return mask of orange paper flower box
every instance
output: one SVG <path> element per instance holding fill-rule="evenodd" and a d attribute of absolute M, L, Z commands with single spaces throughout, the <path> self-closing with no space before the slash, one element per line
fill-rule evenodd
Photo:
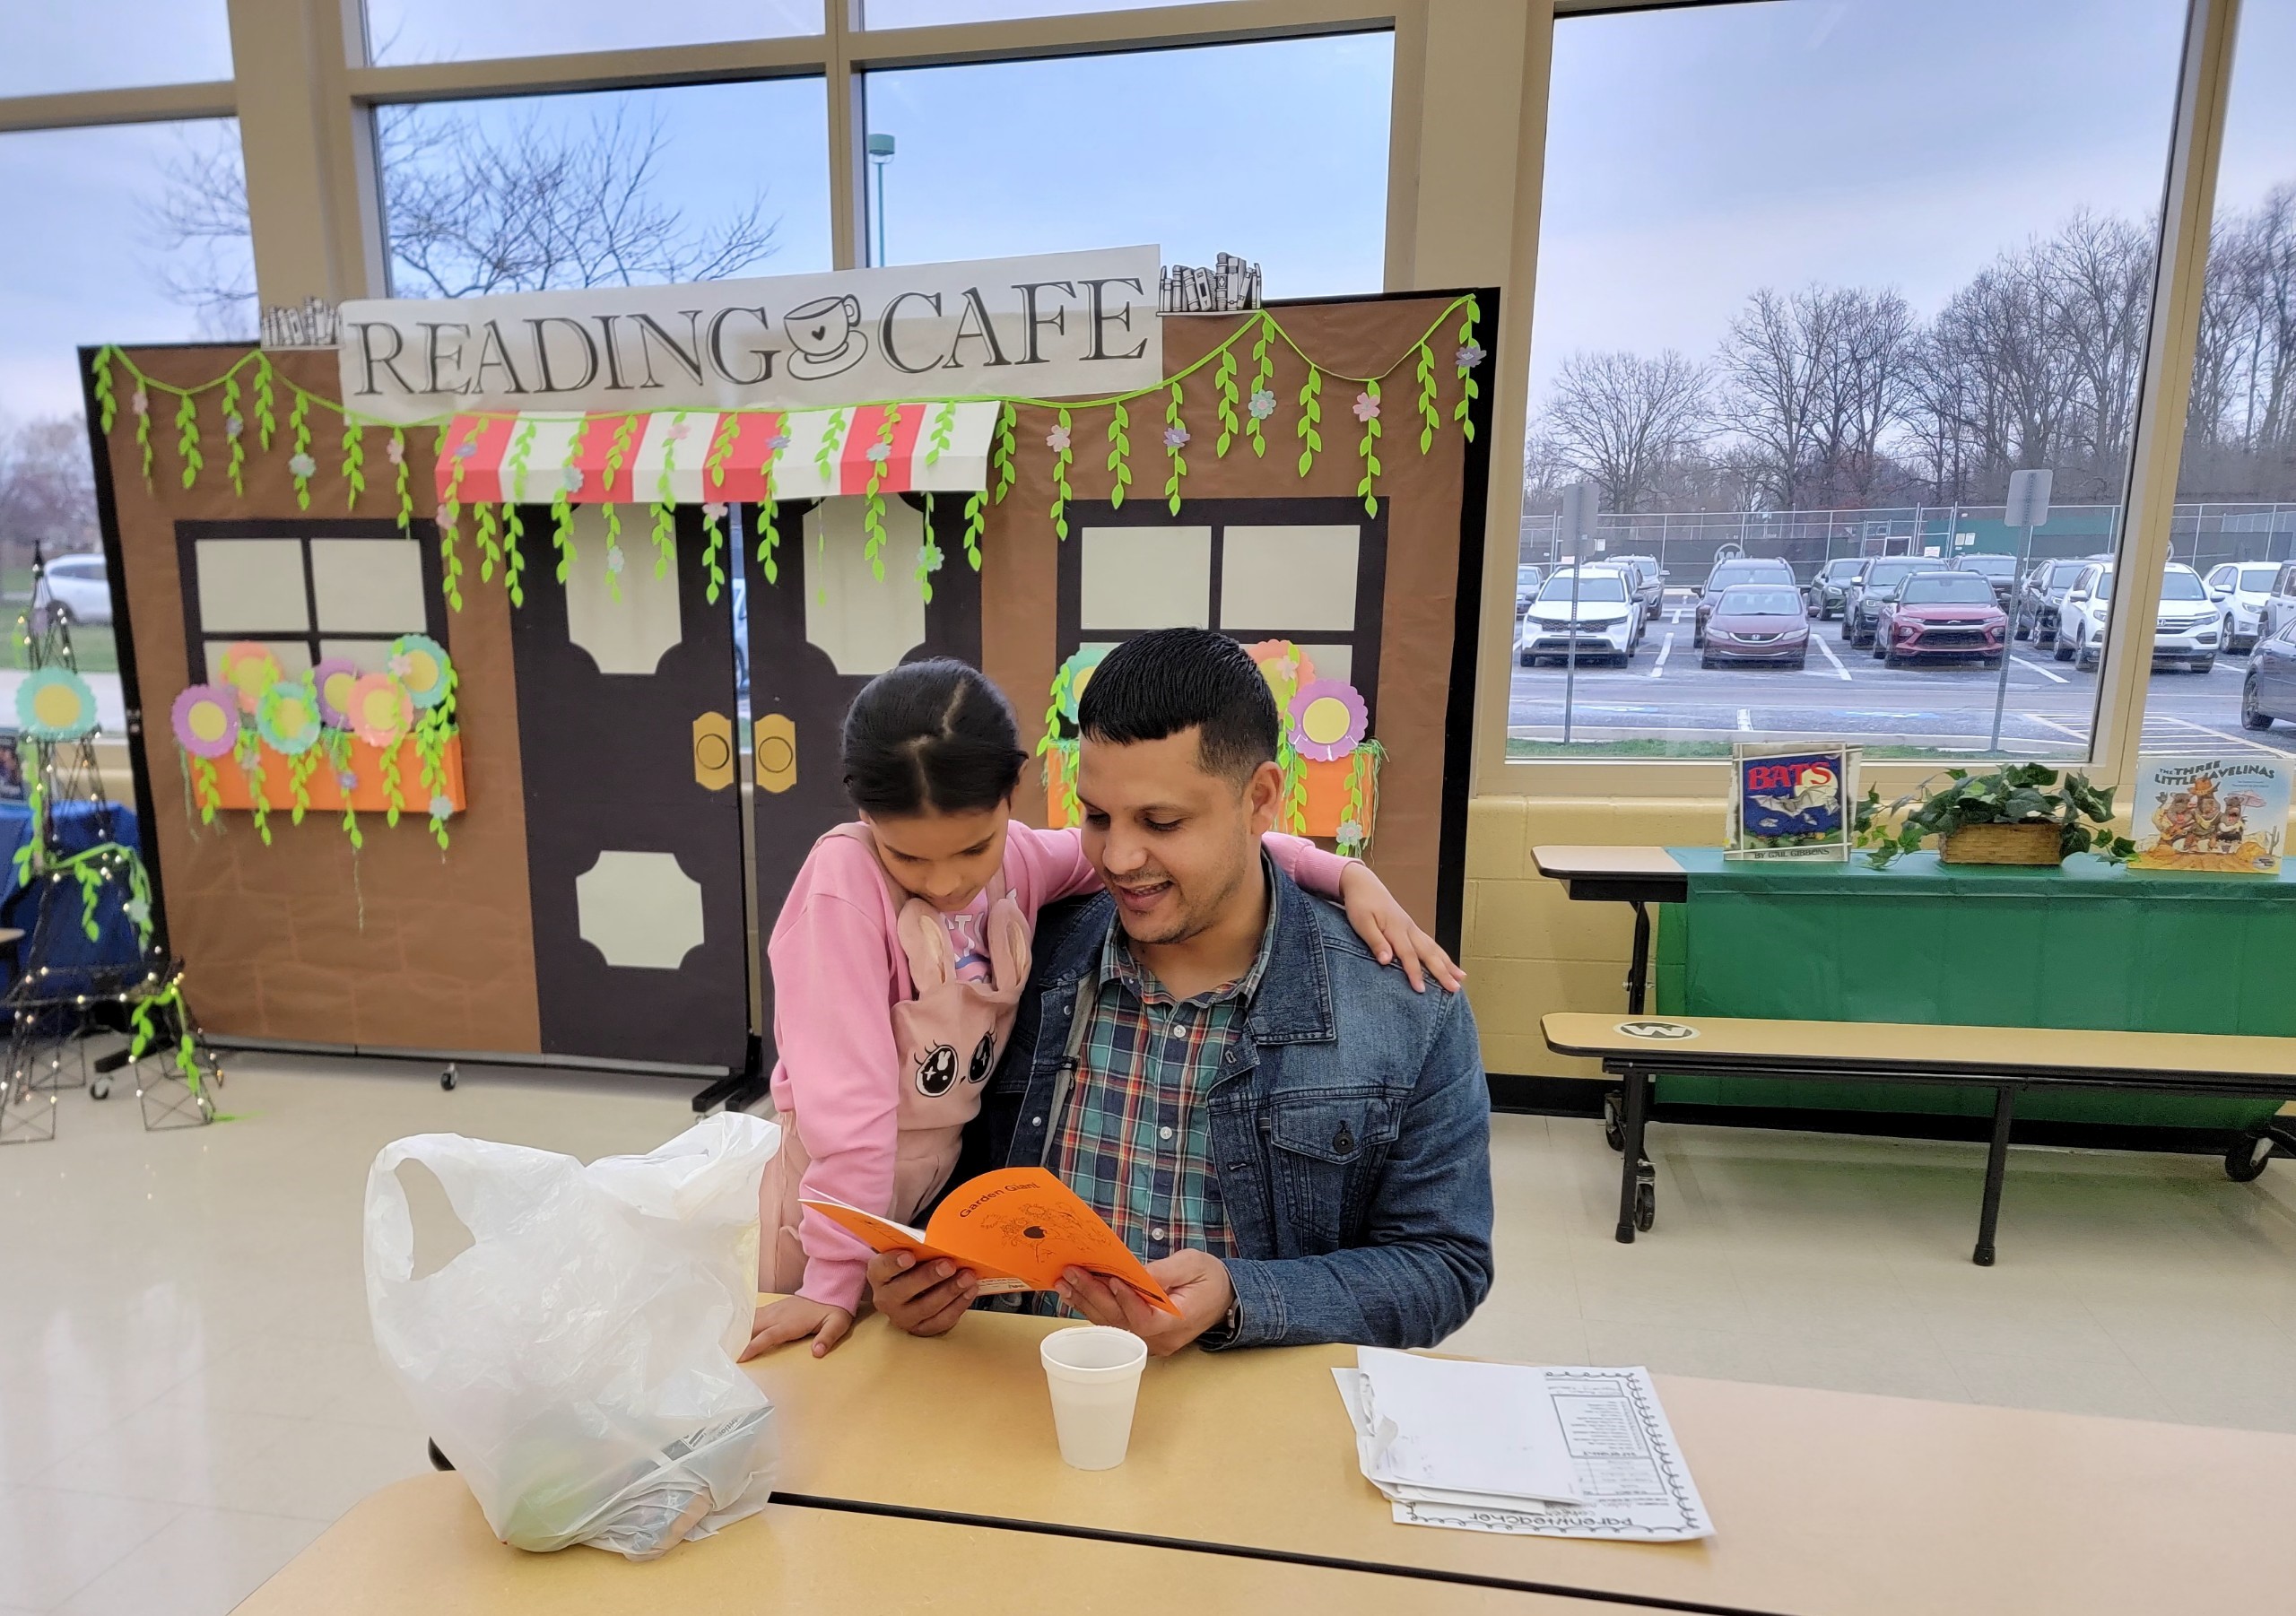
<path fill-rule="evenodd" d="M 348 804 L 361 813 L 384 813 L 388 806 L 378 748 L 353 739 L 349 766 L 358 780 Z M 413 737 L 403 739 L 396 747 L 403 812 L 427 818 L 431 790 L 423 778 L 421 753 Z M 264 802 L 274 812 L 291 810 L 295 801 L 291 779 L 293 760 L 266 747 L 262 751 Z M 321 750 L 307 781 L 310 812 L 342 812 L 345 795 L 329 757 Z M 252 810 L 255 801 L 246 775 L 235 754 L 213 760 L 221 805 L 224 809 Z M 446 795 L 458 813 L 467 807 L 459 734 L 448 738 L 440 756 Z"/>

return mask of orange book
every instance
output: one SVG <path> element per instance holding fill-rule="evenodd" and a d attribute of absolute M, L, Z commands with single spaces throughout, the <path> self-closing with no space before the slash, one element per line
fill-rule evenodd
<path fill-rule="evenodd" d="M 945 1195 L 923 1230 L 899 1224 L 830 1198 L 801 1198 L 801 1204 L 829 1219 L 879 1254 L 907 1250 L 920 1263 L 944 1257 L 978 1274 L 982 1293 L 1053 1290 L 1062 1271 L 1074 1267 L 1127 1284 L 1153 1307 L 1177 1316 L 1178 1310 L 1165 1291 L 1098 1214 L 1054 1175 L 1040 1168 L 999 1169 L 973 1178 Z"/>

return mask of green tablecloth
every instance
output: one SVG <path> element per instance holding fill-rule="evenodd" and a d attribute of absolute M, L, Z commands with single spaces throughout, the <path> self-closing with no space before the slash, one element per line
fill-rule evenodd
<path fill-rule="evenodd" d="M 2061 868 L 1940 865 L 1933 852 L 1907 856 L 1883 871 L 1857 857 L 1848 864 L 1726 861 L 1717 848 L 1669 849 L 1689 873 L 1687 902 L 1662 911 L 1655 980 L 1660 1013 L 1850 1021 L 1928 1022 L 2296 1036 L 2296 868 L 2274 879 L 2130 871 L 2078 855 Z M 1673 1078 L 1660 1084 L 1660 1101 L 1989 1115 L 1990 1090 L 1944 1086 L 1837 1084 L 1753 1079 Z M 2195 1128 L 2236 1128 L 2273 1113 L 2273 1103 L 2133 1094 L 2039 1093 L 2020 1096 L 2020 1116 Z"/>

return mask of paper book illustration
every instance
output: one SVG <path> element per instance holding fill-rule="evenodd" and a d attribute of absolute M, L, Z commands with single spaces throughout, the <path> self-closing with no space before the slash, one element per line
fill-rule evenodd
<path fill-rule="evenodd" d="M 921 1231 L 829 1198 L 801 1198 L 801 1203 L 839 1225 L 876 1252 L 909 1251 L 920 1261 L 945 1257 L 979 1275 L 982 1293 L 1051 1290 L 1064 1270 L 1073 1267 L 1125 1282 L 1161 1311 L 1178 1315 L 1170 1297 L 1099 1215 L 1056 1177 L 1040 1168 L 1003 1169 L 977 1177 L 948 1193 Z"/>
<path fill-rule="evenodd" d="M 1735 747 L 1726 857 L 1847 859 L 1851 845 L 1857 751 L 1842 747 Z"/>
<path fill-rule="evenodd" d="M 2291 795 L 2290 764 L 2283 760 L 2257 756 L 2194 756 L 2140 759 L 2131 801 L 2132 835 L 2138 850 L 2132 863 L 2140 868 L 2270 874 L 2277 872 L 2287 830 Z"/>

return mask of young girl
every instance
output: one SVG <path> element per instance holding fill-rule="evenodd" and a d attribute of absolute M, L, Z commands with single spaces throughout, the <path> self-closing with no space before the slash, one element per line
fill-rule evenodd
<path fill-rule="evenodd" d="M 811 1334 L 819 1356 L 847 1334 L 865 1289 L 867 1250 L 822 1218 L 804 1216 L 799 1195 L 824 1195 L 908 1223 L 943 1186 L 1001 1050 L 1029 972 L 1031 931 L 1042 907 L 1100 886 L 1076 830 L 1039 830 L 1009 817 L 1025 758 L 1011 707 L 982 673 L 960 661 L 938 659 L 897 666 L 872 681 L 855 699 L 843 729 L 844 785 L 861 818 L 822 837 L 796 878 L 770 934 L 778 1060 L 770 1083 L 784 1136 L 761 1185 L 761 1289 L 790 1294 L 760 1310 L 747 1355 Z M 1268 835 L 1265 846 L 1280 866 L 1309 891 L 1344 899 L 1351 923 L 1381 962 L 1398 961 L 1420 987 L 1423 970 L 1455 989 L 1459 977 L 1445 953 L 1414 925 L 1369 869 L 1291 836 Z"/>

